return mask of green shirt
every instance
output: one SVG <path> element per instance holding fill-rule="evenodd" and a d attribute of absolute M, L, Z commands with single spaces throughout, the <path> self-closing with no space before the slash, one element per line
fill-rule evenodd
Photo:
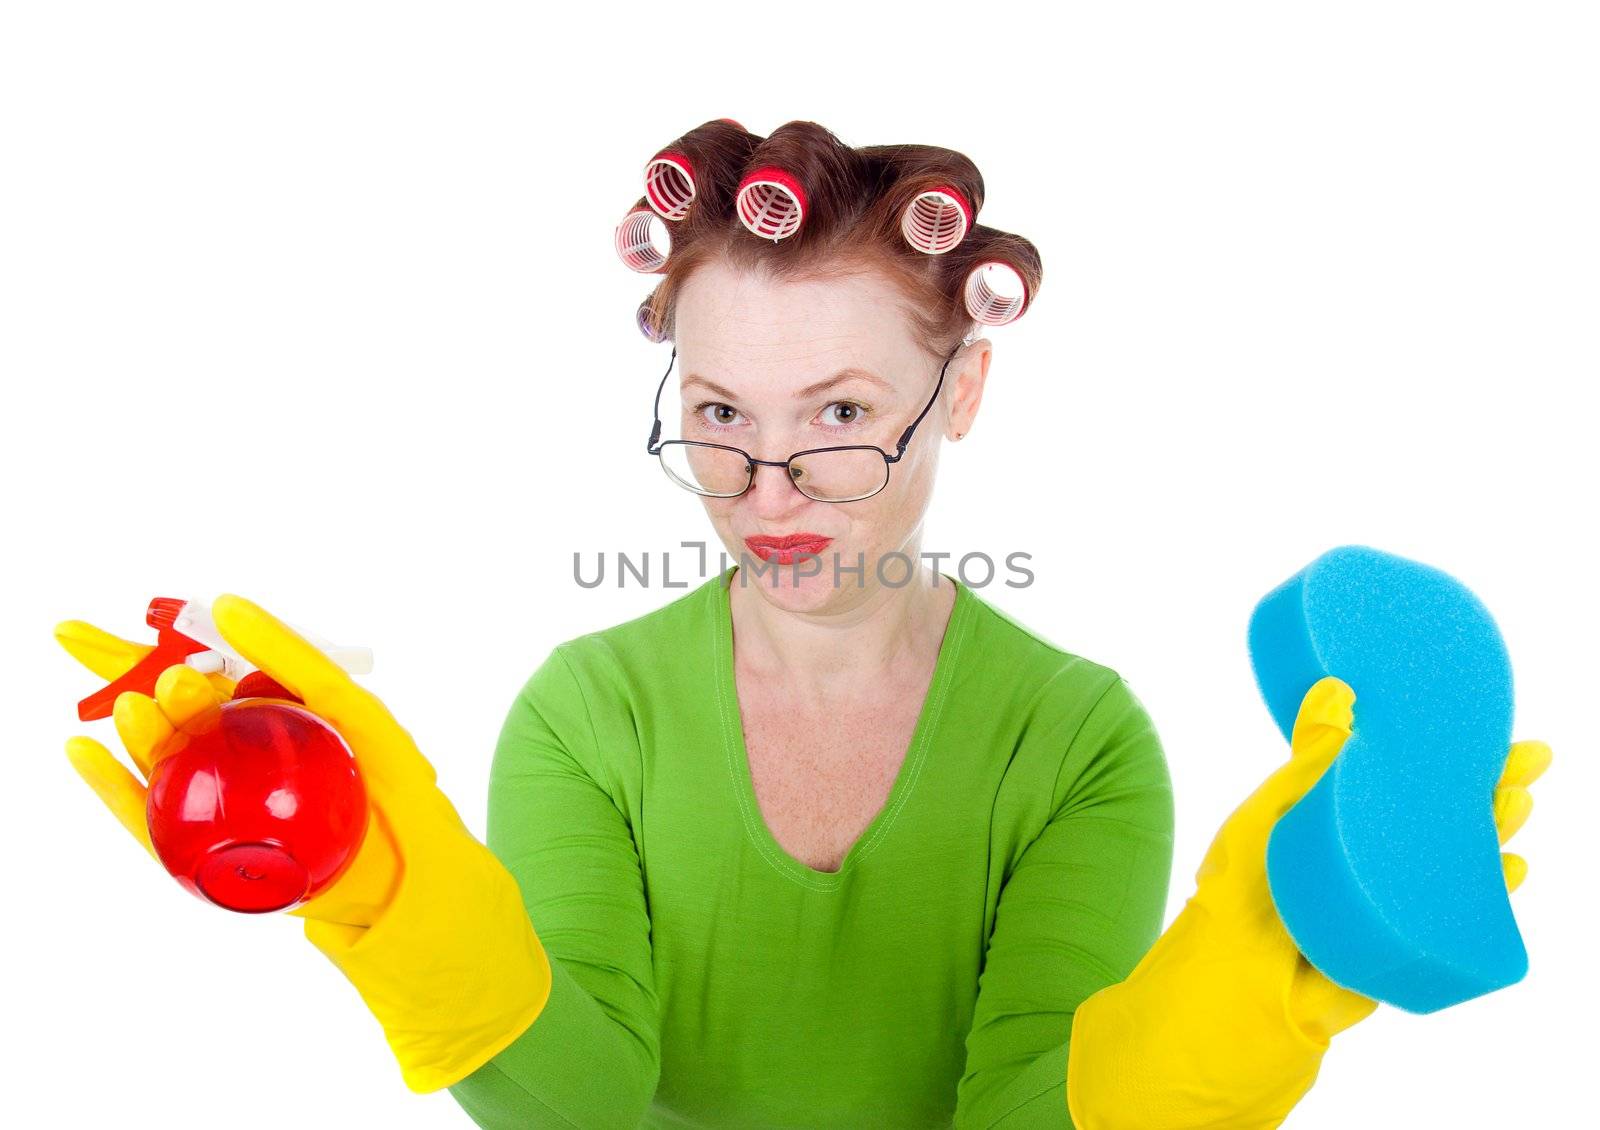
<path fill-rule="evenodd" d="M 451 1091 L 481 1127 L 1071 1127 L 1065 1099 L 1068 1040 L 1075 1008 L 1089 995 L 1125 977 L 1161 932 L 1172 862 L 1173 801 L 1166 759 L 1147 713 L 1119 673 L 1052 645 L 943 573 L 958 590 L 913 739 L 884 806 L 831 874 L 804 865 L 780 847 L 761 816 L 749 774 L 734 678 L 729 590 L 735 565 L 652 613 L 558 644 L 518 694 L 499 739 L 492 766 L 487 843 L 519 881 L 530 918 L 550 958 L 554 983 L 544 1011 L 516 1041 Z"/>

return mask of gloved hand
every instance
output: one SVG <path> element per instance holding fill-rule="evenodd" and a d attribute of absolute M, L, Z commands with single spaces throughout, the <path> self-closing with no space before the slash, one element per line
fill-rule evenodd
<path fill-rule="evenodd" d="M 220 671 L 202 675 L 184 663 L 166 668 L 156 685 L 154 698 L 139 694 L 121 694 L 113 705 L 113 718 L 123 744 L 146 782 L 150 778 L 155 754 L 175 732 L 233 695 L 235 682 Z M 391 897 L 399 871 L 399 857 L 388 831 L 374 819 L 356 857 L 336 884 L 288 914 L 360 926 L 370 925 Z M 66 751 L 75 768 L 130 833 L 155 857 L 146 819 L 146 788 L 98 742 L 85 736 L 69 739 Z M 68 653 L 106 682 L 113 682 L 142 660 L 155 645 L 125 640 L 84 621 L 70 620 L 56 625 L 55 638 Z"/>
<path fill-rule="evenodd" d="M 1089 996 L 1075 1012 L 1069 1047 L 1067 1089 L 1068 1110 L 1078 1130 L 1249 1130 L 1277 1127 L 1313 1084 L 1331 1037 L 1372 1014 L 1378 1002 L 1331 982 L 1302 957 L 1273 906 L 1264 863 L 1271 828 L 1318 780 L 1351 735 L 1353 690 L 1331 675 L 1320 680 L 1303 697 L 1292 733 L 1291 756 L 1223 823 L 1196 873 L 1197 889 L 1178 916 L 1125 980 Z M 1551 751 L 1542 741 L 1513 743 L 1493 801 L 1501 844 L 1525 822 L 1533 802 L 1525 787 L 1549 765 Z M 1522 858 L 1503 852 L 1503 870 L 1513 891 L 1527 872 Z"/>
<path fill-rule="evenodd" d="M 303 700 L 306 706 L 340 733 L 354 754 L 371 804 L 369 828 L 352 865 L 324 892 L 291 912 L 305 919 L 304 935 L 348 976 L 382 1027 L 408 1087 L 422 1093 L 451 1085 L 470 1074 L 517 1038 L 540 1014 L 552 988 L 549 961 L 527 915 L 516 881 L 495 856 L 468 831 L 435 781 L 435 770 L 380 701 L 295 631 L 245 598 L 225 594 L 212 605 L 213 622 L 231 648 Z M 146 782 L 160 748 L 174 732 L 231 695 L 231 681 L 178 664 L 163 671 L 153 698 L 130 691 L 117 697 L 113 715 L 119 735 Z M 96 740 L 76 736 L 67 742 L 68 757 L 82 777 L 153 856 L 146 819 L 145 787 Z M 73 620 L 57 627 L 57 639 L 102 678 L 116 678 L 149 650 Z"/>

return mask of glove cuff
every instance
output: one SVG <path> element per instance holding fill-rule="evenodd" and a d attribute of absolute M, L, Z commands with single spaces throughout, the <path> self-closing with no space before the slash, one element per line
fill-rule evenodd
<path fill-rule="evenodd" d="M 515 1041 L 540 1015 L 551 993 L 551 963 L 528 917 L 516 880 L 486 847 L 466 834 L 402 860 L 402 873 L 391 903 L 370 927 L 362 928 L 307 919 L 304 934 L 350 979 L 381 1026 L 409 1089 L 424 1094 L 461 1081 Z"/>
<path fill-rule="evenodd" d="M 1328 1042 L 1312 1039 L 1289 1015 L 1286 984 L 1234 976 L 1240 970 L 1224 966 L 1208 971 L 1217 981 L 1231 984 L 1224 995 L 1158 973 L 1142 978 L 1138 970 L 1126 981 L 1108 986 L 1083 1001 L 1075 1012 L 1069 1042 L 1066 1091 L 1069 1115 L 1078 1130 L 1188 1130 L 1199 1125 L 1245 1130 L 1278 1126 L 1314 1083 Z"/>

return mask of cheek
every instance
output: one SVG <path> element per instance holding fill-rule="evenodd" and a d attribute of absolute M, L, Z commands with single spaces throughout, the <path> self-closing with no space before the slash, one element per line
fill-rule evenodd
<path fill-rule="evenodd" d="M 893 466 L 889 484 L 883 493 L 886 507 L 891 508 L 898 514 L 919 514 L 925 509 L 931 496 L 935 478 L 936 460 L 925 451 L 913 459 L 909 455 Z"/>
<path fill-rule="evenodd" d="M 699 496 L 708 517 L 715 525 L 725 524 L 730 517 L 735 507 L 749 495 L 733 499 L 703 496 Z"/>
<path fill-rule="evenodd" d="M 837 540 L 849 540 L 854 548 L 886 550 L 898 546 L 909 529 L 916 524 L 922 507 L 919 501 L 921 494 L 914 483 L 903 483 L 892 477 L 889 486 L 871 499 L 848 507 L 848 531 Z"/>

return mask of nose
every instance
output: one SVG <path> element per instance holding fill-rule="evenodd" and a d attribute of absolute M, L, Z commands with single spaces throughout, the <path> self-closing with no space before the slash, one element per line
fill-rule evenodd
<path fill-rule="evenodd" d="M 776 506 L 791 506 L 798 500 L 802 502 L 812 501 L 796 486 L 795 478 L 804 474 L 800 468 L 758 462 L 754 465 L 754 477 L 746 496 L 759 505 Z"/>

